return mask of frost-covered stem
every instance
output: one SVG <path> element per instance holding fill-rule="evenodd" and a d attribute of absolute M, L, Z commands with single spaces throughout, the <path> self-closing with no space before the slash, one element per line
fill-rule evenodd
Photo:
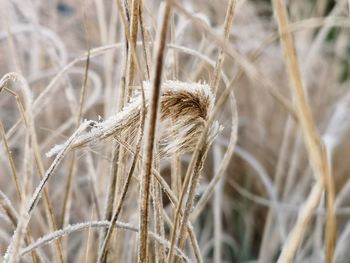
<path fill-rule="evenodd" d="M 45 245 L 57 239 L 82 230 L 94 228 L 106 228 L 110 226 L 110 221 L 92 221 L 88 222 L 78 223 L 73 225 L 69 225 L 63 229 L 58 230 L 52 233 L 46 235 L 40 238 L 30 245 L 21 250 L 21 256 L 25 255 L 33 250 Z M 127 223 L 117 221 L 115 227 L 134 232 L 138 232 L 139 230 L 138 228 L 131 225 Z M 149 232 L 150 237 L 155 240 L 155 241 L 165 245 L 166 247 L 170 246 L 169 242 L 153 232 Z M 189 258 L 185 254 L 185 253 L 178 248 L 176 248 L 175 251 L 178 256 L 185 262 L 191 262 Z"/>
<path fill-rule="evenodd" d="M 64 195 L 64 199 L 62 207 L 61 214 L 60 223 L 61 227 L 65 225 L 65 221 L 70 219 L 69 218 L 69 209 L 71 202 L 70 198 L 71 200 L 72 183 L 74 178 L 75 172 L 75 167 L 76 155 L 74 151 L 72 155 L 73 155 L 69 165 L 69 170 L 65 188 L 66 190 Z M 87 87 L 88 76 L 90 61 L 90 48 L 88 51 L 88 55 L 85 66 L 84 78 L 83 83 L 80 94 L 79 102 L 79 106 L 78 113 L 76 117 L 76 128 L 77 130 L 80 124 L 83 112 L 83 108 L 85 100 Z"/>
<path fill-rule="evenodd" d="M 216 64 L 211 81 L 210 85 L 213 90 L 213 93 L 216 94 L 218 89 L 221 74 L 220 74 L 224 60 L 224 55 L 225 57 L 224 49 L 220 48 L 216 63 Z M 236 0 L 230 0 L 228 6 L 225 19 L 224 26 L 224 37 L 225 45 L 228 41 L 229 35 L 231 26 L 232 26 L 233 21 L 236 2 Z"/>
<path fill-rule="evenodd" d="M 152 87 L 150 102 L 150 107 L 147 122 L 144 150 L 143 170 L 142 172 L 140 217 L 140 239 L 138 261 L 141 262 L 148 262 L 148 225 L 149 221 L 148 214 L 148 207 L 150 192 L 150 182 L 152 170 L 155 136 L 161 91 L 161 81 L 163 68 L 163 64 L 165 44 L 168 26 L 171 13 L 171 0 L 167 0 L 166 3 L 160 30 L 159 29 L 156 43 L 157 43 L 155 62 L 155 67 L 152 73 L 151 83 Z"/>
<path fill-rule="evenodd" d="M 49 179 L 52 175 L 55 170 L 64 157 L 67 152 L 69 151 L 70 147 L 74 140 L 79 134 L 79 133 L 87 128 L 92 122 L 93 121 L 87 121 L 80 126 L 67 141 L 65 144 L 63 149 L 58 153 L 51 165 L 40 182 L 33 195 L 31 199 L 28 211 L 29 216 L 30 215 L 36 206 L 39 200 L 44 187 Z"/>
<path fill-rule="evenodd" d="M 178 243 L 180 248 L 184 248 L 186 239 L 186 228 L 189 218 L 190 214 L 192 210 L 197 186 L 199 178 L 201 174 L 201 170 L 202 170 L 207 153 L 208 147 L 205 143 L 200 150 L 198 155 L 193 173 L 191 182 L 190 187 L 188 191 L 188 197 L 186 203 L 184 212 L 178 233 L 179 239 Z"/>
<path fill-rule="evenodd" d="M 109 175 L 108 188 L 108 192 L 106 196 L 106 201 L 104 215 L 104 220 L 111 220 L 113 213 L 113 207 L 115 199 L 118 173 L 118 169 L 122 168 L 118 165 L 118 161 L 120 157 L 120 146 L 118 142 L 114 142 L 112 148 L 112 160 Z M 119 85 L 117 105 L 117 110 L 118 112 L 124 107 L 126 99 L 126 82 L 127 62 L 128 44 L 127 37 L 123 40 L 125 41 L 124 46 L 125 48 L 122 57 L 122 70 Z M 100 247 L 99 253 L 101 256 L 102 250 L 104 254 L 107 253 L 107 248 L 105 244 L 107 244 L 106 239 L 107 232 L 106 228 L 101 230 L 99 243 Z M 120 0 L 117 0 L 116 2 L 124 28 L 126 34 L 128 29 L 128 24 L 124 10 L 121 6 Z M 104 258 L 107 259 L 107 257 Z"/>
<path fill-rule="evenodd" d="M 118 142 L 113 143 L 112 156 L 112 162 L 110 170 L 109 178 L 108 191 L 106 198 L 106 205 L 104 218 L 109 221 L 112 217 L 113 211 L 113 205 L 115 197 L 116 189 L 117 176 L 118 166 L 119 153 L 120 147 Z M 124 60 L 123 58 L 124 63 L 122 77 L 120 82 L 119 89 L 118 110 L 121 110 L 124 105 L 125 89 L 125 81 L 126 63 L 126 59 L 124 54 Z M 101 242 L 105 239 L 106 231 L 104 228 L 101 234 Z"/>

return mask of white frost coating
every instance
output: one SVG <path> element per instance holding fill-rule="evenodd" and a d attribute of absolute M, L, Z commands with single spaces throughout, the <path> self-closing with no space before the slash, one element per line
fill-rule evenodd
<path fill-rule="evenodd" d="M 193 83 L 183 82 L 175 80 L 168 80 L 163 83 L 162 88 L 163 91 L 167 90 L 180 91 L 185 91 L 194 93 L 197 92 L 205 92 L 207 96 L 212 96 L 212 93 L 209 86 L 205 83 Z M 146 93 L 148 91 L 151 89 L 151 84 L 149 81 L 144 81 L 143 84 Z"/>
<path fill-rule="evenodd" d="M 51 157 L 57 153 L 62 149 L 64 148 L 64 145 L 62 144 L 58 145 L 56 145 L 51 149 L 50 150 L 50 151 L 45 154 L 47 158 L 48 157 Z"/>

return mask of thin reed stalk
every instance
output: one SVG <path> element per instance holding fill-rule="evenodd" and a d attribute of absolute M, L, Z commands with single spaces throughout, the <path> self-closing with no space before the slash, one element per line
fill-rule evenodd
<path fill-rule="evenodd" d="M 217 56 L 216 64 L 210 84 L 213 90 L 213 94 L 217 95 L 216 94 L 218 90 L 220 79 L 221 74 L 220 74 L 224 60 L 224 56 L 225 54 L 222 48 L 219 51 L 218 58 Z M 227 45 L 229 37 L 230 30 L 232 26 L 234 17 L 234 13 L 236 4 L 236 0 L 230 0 L 228 4 L 225 20 L 224 25 L 224 37 L 225 45 Z"/>
<path fill-rule="evenodd" d="M 279 32 L 281 36 L 281 42 L 284 53 L 291 84 L 291 89 L 295 97 L 296 108 L 298 117 L 303 134 L 310 161 L 315 177 L 326 190 L 327 216 L 325 231 L 326 262 L 333 262 L 336 233 L 336 225 L 334 203 L 334 185 L 326 150 L 323 146 L 315 125 L 309 104 L 305 94 L 305 88 L 303 84 L 298 66 L 297 58 L 292 36 L 288 29 L 288 18 L 286 9 L 282 0 L 274 0 L 273 2 L 279 28 Z M 288 250 L 292 251 L 289 244 L 294 243 L 300 243 L 303 238 L 303 232 L 299 232 L 301 234 L 293 239 L 289 239 L 283 250 L 278 262 L 291 262 L 292 258 L 288 258 L 284 257 L 284 251 Z M 308 222 L 305 220 L 296 222 L 295 229 L 300 228 L 299 224 Z M 314 210 L 310 209 L 307 213 L 313 214 Z M 315 191 L 315 195 L 319 192 L 320 191 Z"/>
<path fill-rule="evenodd" d="M 73 179 L 74 181 L 75 169 L 76 156 L 75 152 L 73 152 L 69 167 L 68 176 L 65 187 L 66 191 L 64 196 L 63 203 L 61 211 L 61 218 L 60 223 L 61 227 L 65 225 L 66 217 L 68 220 L 69 216 L 69 210 L 72 187 Z M 83 108 L 86 96 L 87 85 L 90 60 L 89 55 L 89 49 L 88 51 L 88 57 L 86 61 L 85 69 L 82 87 L 80 92 L 79 103 L 78 113 L 76 119 L 76 128 L 77 130 L 81 122 L 83 112 Z"/>
<path fill-rule="evenodd" d="M 155 143 L 157 122 L 161 92 L 161 88 L 164 54 L 165 44 L 168 26 L 171 14 L 172 2 L 171 0 L 167 0 L 162 15 L 162 21 L 161 19 L 156 43 L 154 68 L 151 76 L 152 90 L 150 102 L 150 111 L 148 115 L 145 130 L 145 144 L 143 150 L 144 154 L 140 195 L 140 237 L 138 261 L 141 262 L 148 262 L 148 234 L 149 216 L 148 214 L 149 208 L 150 184 L 151 180 L 154 149 Z"/>

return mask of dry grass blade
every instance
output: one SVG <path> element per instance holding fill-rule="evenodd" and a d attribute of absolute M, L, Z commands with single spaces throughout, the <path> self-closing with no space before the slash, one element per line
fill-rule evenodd
<path fill-rule="evenodd" d="M 41 192 L 42 192 L 45 185 L 57 167 L 71 147 L 71 146 L 81 132 L 91 125 L 92 121 L 86 121 L 78 128 L 66 142 L 55 158 L 51 165 L 45 174 L 44 178 L 43 178 L 38 186 L 35 191 L 30 202 L 29 207 L 28 213 L 30 216 L 30 214 L 36 206 L 40 198 Z"/>
<path fill-rule="evenodd" d="M 153 162 L 157 123 L 158 119 L 159 104 L 161 95 L 161 87 L 165 44 L 168 26 L 171 14 L 171 0 L 167 0 L 163 12 L 161 12 L 162 16 L 162 20 L 160 22 L 160 28 L 158 29 L 156 45 L 154 68 L 151 75 L 151 82 L 152 88 L 150 102 L 150 111 L 147 115 L 147 119 L 145 129 L 145 141 L 143 149 L 144 155 L 142 171 L 142 176 L 140 192 L 140 219 L 139 223 L 140 227 L 139 240 L 139 247 L 138 262 L 148 262 L 148 235 L 149 217 L 148 219 L 150 188 Z"/>
<path fill-rule="evenodd" d="M 83 10 L 84 28 L 86 41 L 86 45 L 88 50 L 87 53 L 87 57 L 84 72 L 83 80 L 79 98 L 79 102 L 78 111 L 76 118 L 76 125 L 75 129 L 79 129 L 78 128 L 81 122 L 86 97 L 88 80 L 90 61 L 90 49 L 89 32 L 86 19 L 86 13 L 84 4 L 82 2 L 83 6 Z M 61 227 L 64 225 L 66 220 L 68 220 L 70 212 L 72 185 L 75 175 L 76 157 L 74 152 L 73 156 L 70 162 L 66 184 L 65 191 L 64 199 L 61 212 L 61 216 L 60 223 Z"/>
<path fill-rule="evenodd" d="M 281 254 L 278 259 L 277 263 L 293 262 L 293 259 L 300 243 L 300 238 L 303 237 L 314 214 L 309 212 L 316 210 L 319 204 L 323 190 L 323 186 L 321 182 L 317 182 L 313 187 L 308 198 L 305 203 L 303 209 L 299 212 L 298 219 L 295 226 L 291 232 L 288 237 L 288 242 L 283 248 Z"/>
<path fill-rule="evenodd" d="M 120 181 L 122 180 L 119 178 L 124 176 L 117 176 L 124 171 L 124 165 L 123 160 L 124 156 L 123 152 L 117 143 L 114 143 L 112 147 L 112 161 L 110 169 L 109 176 L 108 192 L 106 198 L 105 205 L 104 220 L 111 220 L 113 212 L 113 206 L 119 189 L 116 186 L 121 185 Z M 126 75 L 128 62 L 127 57 L 130 50 L 129 46 L 130 40 L 128 36 L 129 25 L 126 12 L 126 6 L 123 8 L 120 0 L 117 0 L 116 2 L 120 16 L 123 22 L 124 30 L 126 37 L 124 41 L 125 44 L 122 55 L 122 76 L 120 80 L 119 90 L 118 95 L 117 108 L 118 112 L 125 104 L 126 98 Z M 106 236 L 106 229 L 102 229 L 100 236 L 100 247 L 104 250 L 102 243 Z M 105 109 L 106 114 L 111 107 L 108 104 L 108 99 L 106 98 L 107 103 Z M 111 93 L 110 90 L 106 95 Z M 117 164 L 121 161 L 119 166 Z"/>
<path fill-rule="evenodd" d="M 64 197 L 63 205 L 62 207 L 60 224 L 62 227 L 65 223 L 67 217 L 69 217 L 69 206 L 71 194 L 71 190 L 72 184 L 74 178 L 75 170 L 75 162 L 76 160 L 75 153 L 73 153 L 73 156 L 69 167 L 68 176 L 66 183 L 66 188 L 65 186 L 66 191 Z M 88 77 L 89 66 L 90 60 L 90 52 L 88 49 L 88 55 L 85 68 L 85 71 L 83 83 L 80 94 L 79 103 L 79 107 L 76 122 L 76 128 L 77 130 L 81 122 L 83 111 L 84 102 L 85 102 L 86 93 Z M 68 210 L 68 214 L 67 216 L 67 212 Z"/>
<path fill-rule="evenodd" d="M 333 258 L 336 234 L 336 228 L 334 202 L 334 186 L 326 151 L 323 147 L 316 128 L 312 115 L 310 107 L 306 98 L 305 91 L 302 81 L 295 52 L 292 36 L 288 29 L 288 21 L 286 9 L 282 0 L 274 0 L 273 3 L 277 18 L 281 38 L 281 42 L 286 60 L 289 75 L 291 82 L 291 88 L 295 98 L 296 107 L 298 116 L 308 152 L 310 162 L 316 178 L 321 184 L 325 186 L 326 191 L 327 209 L 327 216 L 325 232 L 326 234 L 326 262 L 333 262 Z M 295 243 L 299 244 L 302 241 L 304 232 L 299 232 L 300 235 L 292 239 L 290 239 L 283 249 L 279 262 L 290 262 L 293 258 L 284 258 L 284 251 L 291 251 L 290 244 Z M 302 227 L 301 224 L 306 224 L 308 220 L 302 220 L 297 222 L 295 229 Z M 313 214 L 314 210 L 310 206 L 309 215 Z M 293 247 L 296 249 L 297 245 Z M 292 253 L 295 253 L 295 249 Z"/>
<path fill-rule="evenodd" d="M 9 145 L 7 140 L 5 131 L 2 123 L 0 119 L 0 132 L 4 146 L 5 146 L 6 152 L 9 162 L 11 170 L 15 184 L 16 188 L 16 190 L 19 200 L 22 200 L 22 196 L 19 183 L 17 174 L 13 158 L 12 157 Z"/>

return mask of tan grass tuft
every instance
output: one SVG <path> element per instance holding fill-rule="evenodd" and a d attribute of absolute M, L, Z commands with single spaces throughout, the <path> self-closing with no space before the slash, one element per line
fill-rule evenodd
<path fill-rule="evenodd" d="M 160 135 L 161 153 L 164 156 L 169 156 L 175 153 L 185 153 L 193 150 L 213 108 L 214 102 L 214 96 L 211 91 L 209 86 L 205 84 L 180 82 L 181 81 L 167 81 L 163 83 L 161 101 L 161 120 L 165 131 Z M 101 122 L 95 122 L 90 132 L 85 133 L 77 138 L 71 147 L 72 149 L 87 146 L 108 138 L 116 137 L 120 137 L 124 134 L 128 134 L 134 139 L 140 126 L 140 119 L 142 107 L 142 99 L 140 95 L 137 95 L 125 106 L 121 112 Z M 149 105 L 149 92 L 150 82 L 144 82 L 147 112 Z M 54 155 L 62 149 L 64 145 L 57 145 L 46 154 L 50 157 Z M 218 132 L 218 125 L 213 125 L 209 138 L 212 138 Z M 174 132 L 169 128 L 172 123 Z"/>
<path fill-rule="evenodd" d="M 195 147 L 199 137 L 205 126 L 208 119 L 209 115 L 213 108 L 214 102 L 214 97 L 210 90 L 209 86 L 205 84 L 190 83 L 186 83 L 175 81 L 169 81 L 164 84 L 164 86 L 161 103 L 161 118 L 168 125 L 172 125 L 172 129 L 166 129 L 166 133 L 162 135 L 161 143 L 164 147 L 161 151 L 168 156 L 177 153 L 181 154 L 192 151 Z M 170 123 L 166 122 L 170 119 Z"/>

